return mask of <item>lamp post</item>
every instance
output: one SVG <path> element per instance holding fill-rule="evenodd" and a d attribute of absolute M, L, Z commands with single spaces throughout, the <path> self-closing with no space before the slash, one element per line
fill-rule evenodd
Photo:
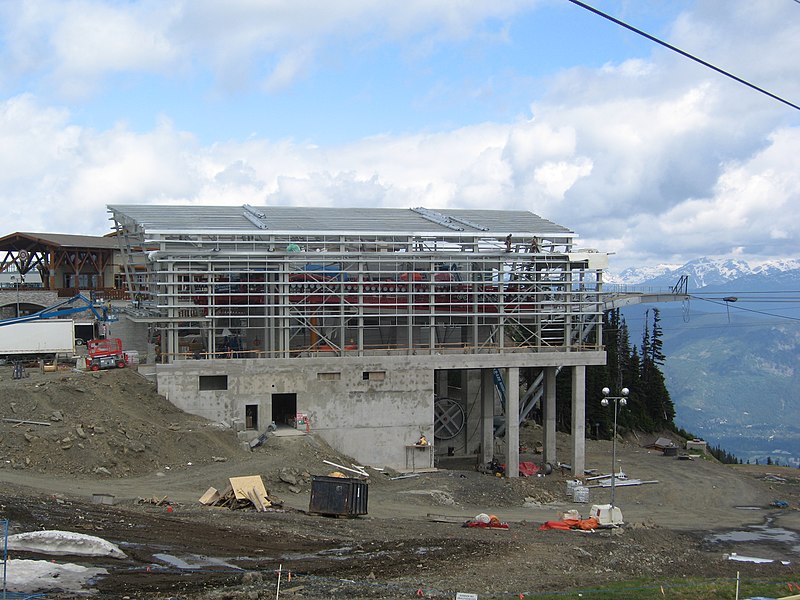
<path fill-rule="evenodd" d="M 625 406 L 627 403 L 627 397 L 629 393 L 628 388 L 621 388 L 621 396 L 610 396 L 611 391 L 608 387 L 602 388 L 603 397 L 600 404 L 606 408 L 612 401 L 614 405 L 613 434 L 612 439 L 612 459 L 611 482 L 611 514 L 613 519 L 615 503 L 616 459 L 617 418 L 618 412 L 618 406 Z"/>

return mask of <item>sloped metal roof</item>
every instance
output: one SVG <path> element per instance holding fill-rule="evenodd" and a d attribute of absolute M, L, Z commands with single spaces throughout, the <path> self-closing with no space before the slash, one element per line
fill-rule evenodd
<path fill-rule="evenodd" d="M 383 208 L 359 208 L 264 206 L 246 208 L 242 206 L 136 205 L 109 205 L 108 210 L 118 219 L 129 219 L 148 232 L 178 232 L 197 233 L 205 231 L 219 233 L 224 231 L 283 232 L 356 232 L 363 233 L 376 232 L 456 234 L 501 235 L 512 233 L 535 235 L 559 235 L 570 237 L 575 234 L 568 229 L 527 211 L 452 209 L 432 209 L 428 211 L 451 219 L 449 225 L 427 218 L 413 209 Z M 256 221 L 262 223 L 261 228 L 247 217 L 248 212 L 252 216 L 258 214 Z"/>
<path fill-rule="evenodd" d="M 49 233 L 15 232 L 0 238 L 0 247 L 4 247 L 11 245 L 18 244 L 24 241 L 28 241 L 47 246 L 55 246 L 65 248 L 73 247 L 80 248 L 116 249 L 118 246 L 118 240 L 114 237 L 104 237 L 81 235 Z"/>

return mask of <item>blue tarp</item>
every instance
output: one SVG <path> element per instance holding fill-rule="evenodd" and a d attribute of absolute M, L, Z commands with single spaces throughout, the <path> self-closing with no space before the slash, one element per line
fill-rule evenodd
<path fill-rule="evenodd" d="M 348 277 L 347 273 L 341 272 L 340 266 L 335 264 L 328 265 L 309 263 L 304 266 L 304 270 L 308 272 L 319 272 L 335 280 L 348 281 Z"/>

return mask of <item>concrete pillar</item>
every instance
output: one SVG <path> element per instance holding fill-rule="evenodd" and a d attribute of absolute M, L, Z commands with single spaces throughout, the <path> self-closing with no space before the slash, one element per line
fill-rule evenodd
<path fill-rule="evenodd" d="M 585 468 L 585 365 L 579 365 L 572 368 L 572 415 L 571 420 L 572 442 L 572 474 L 577 477 L 583 477 Z"/>
<path fill-rule="evenodd" d="M 481 369 L 481 453 L 480 464 L 484 465 L 490 462 L 494 456 L 494 386 L 492 369 Z"/>
<path fill-rule="evenodd" d="M 506 394 L 507 398 L 506 407 L 506 477 L 519 477 L 519 367 L 510 367 L 508 370 L 508 379 L 506 387 Z"/>
<path fill-rule="evenodd" d="M 557 464 L 556 445 L 556 373 L 557 369 L 554 367 L 546 367 L 544 370 L 544 393 L 542 409 L 543 409 L 543 441 L 544 463 L 550 463 L 554 468 Z"/>

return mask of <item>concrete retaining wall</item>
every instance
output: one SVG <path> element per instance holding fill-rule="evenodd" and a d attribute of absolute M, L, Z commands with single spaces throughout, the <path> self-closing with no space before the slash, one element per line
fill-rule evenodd
<path fill-rule="evenodd" d="M 248 359 L 185 361 L 170 365 L 159 365 L 157 371 L 158 391 L 181 410 L 231 424 L 236 420 L 244 421 L 246 405 L 256 405 L 258 409 L 259 433 L 272 421 L 273 394 L 296 394 L 296 411 L 309 415 L 309 428 L 338 450 L 364 464 L 406 469 L 406 445 L 415 443 L 421 433 L 433 441 L 433 369 L 423 365 L 421 360 L 404 357 L 379 361 L 357 358 L 257 360 Z M 227 376 L 227 389 L 200 390 L 200 377 Z"/>
<path fill-rule="evenodd" d="M 245 421 L 248 408 L 257 407 L 258 427 L 251 432 L 253 437 L 264 431 L 273 417 L 275 394 L 295 394 L 296 412 L 308 414 L 310 429 L 338 450 L 365 465 L 407 469 L 407 446 L 416 443 L 421 433 L 434 442 L 434 378 L 437 370 L 490 369 L 494 367 L 559 366 L 575 366 L 605 363 L 605 351 L 589 352 L 555 352 L 467 355 L 347 357 L 317 357 L 282 359 L 238 359 L 184 360 L 164 365 L 155 365 L 158 391 L 182 410 L 231 425 Z M 207 388 L 210 381 L 222 389 L 201 389 L 201 380 Z"/>

